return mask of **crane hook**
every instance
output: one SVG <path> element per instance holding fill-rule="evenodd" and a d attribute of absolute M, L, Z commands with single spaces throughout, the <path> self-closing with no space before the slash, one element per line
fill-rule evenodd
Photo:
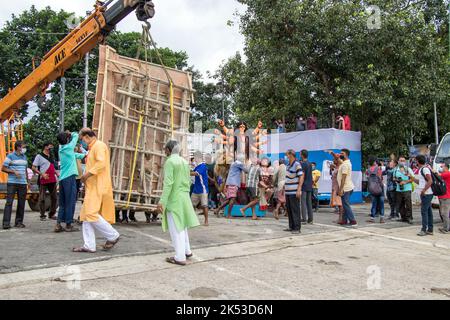
<path fill-rule="evenodd" d="M 141 21 L 146 21 L 153 18 L 155 14 L 155 6 L 152 0 L 144 0 L 146 1 L 141 1 L 136 10 L 136 15 L 138 20 Z"/>

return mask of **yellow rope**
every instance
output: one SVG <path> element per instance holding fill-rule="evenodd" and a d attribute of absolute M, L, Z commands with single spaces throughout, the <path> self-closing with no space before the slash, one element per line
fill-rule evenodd
<path fill-rule="evenodd" d="M 143 122 L 143 117 L 141 114 L 138 127 L 138 129 L 134 157 L 132 171 L 132 175 L 130 181 L 129 191 L 127 203 L 126 208 L 130 208 L 129 207 L 131 200 L 132 190 L 134 179 L 136 166 L 137 162 L 138 150 L 141 133 L 142 126 Z"/>

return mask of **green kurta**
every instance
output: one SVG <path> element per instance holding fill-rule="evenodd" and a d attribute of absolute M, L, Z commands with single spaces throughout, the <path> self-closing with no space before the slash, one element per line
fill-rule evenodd
<path fill-rule="evenodd" d="M 191 182 L 189 165 L 183 158 L 178 155 L 171 155 L 166 161 L 164 167 L 164 182 L 163 193 L 160 202 L 164 207 L 165 212 L 163 213 L 162 228 L 165 233 L 168 229 L 167 213 L 172 213 L 178 231 L 180 232 L 188 228 L 196 227 L 200 225 L 199 221 L 195 212 L 189 195 Z"/>

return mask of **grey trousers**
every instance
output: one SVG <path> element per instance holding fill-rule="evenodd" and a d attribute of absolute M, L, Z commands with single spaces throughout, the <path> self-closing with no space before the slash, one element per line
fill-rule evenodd
<path fill-rule="evenodd" d="M 449 217 L 450 207 L 450 199 L 440 199 L 440 212 L 442 217 L 444 221 L 444 229 L 448 231 L 450 231 L 450 221 Z"/>
<path fill-rule="evenodd" d="M 312 191 L 303 191 L 302 193 L 301 202 L 301 206 L 302 220 L 310 222 L 313 222 L 313 216 L 312 197 Z"/>

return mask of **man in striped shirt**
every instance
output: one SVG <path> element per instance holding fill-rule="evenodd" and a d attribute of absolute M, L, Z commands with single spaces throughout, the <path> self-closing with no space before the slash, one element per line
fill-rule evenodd
<path fill-rule="evenodd" d="M 2 169 L 3 172 L 8 174 L 7 189 L 7 197 L 4 210 L 3 225 L 3 229 L 7 230 L 11 228 L 10 224 L 12 211 L 12 207 L 15 195 L 17 194 L 18 205 L 16 213 L 15 224 L 15 228 L 26 228 L 23 223 L 25 208 L 25 204 L 27 192 L 28 179 L 27 170 L 28 164 L 26 154 L 26 147 L 24 141 L 17 141 L 15 144 L 15 152 L 8 154 L 3 164 Z"/>
<path fill-rule="evenodd" d="M 250 202 L 244 207 L 240 209 L 241 213 L 245 218 L 245 212 L 248 208 L 252 208 L 252 220 L 258 220 L 255 207 L 259 202 L 258 189 L 260 174 L 261 170 L 259 165 L 259 161 L 257 158 L 253 158 L 250 168 L 244 171 L 248 172 L 248 175 L 246 188 L 246 192 L 250 200 Z"/>
<path fill-rule="evenodd" d="M 290 231 L 295 234 L 300 233 L 301 227 L 301 219 L 300 202 L 302 194 L 302 188 L 304 180 L 304 177 L 301 165 L 297 160 L 294 150 L 291 149 L 286 152 L 289 162 L 286 168 L 286 177 L 285 186 L 286 202 L 289 224 L 289 228 L 284 231 Z"/>

